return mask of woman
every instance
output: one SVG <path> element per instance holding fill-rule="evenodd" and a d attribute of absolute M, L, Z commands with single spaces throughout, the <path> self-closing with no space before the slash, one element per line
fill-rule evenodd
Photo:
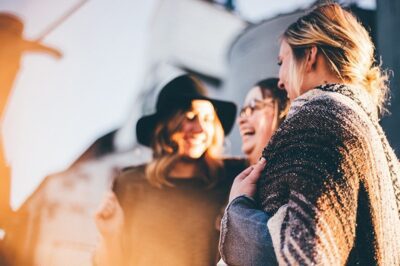
<path fill-rule="evenodd" d="M 352 14 L 342 9 L 338 4 L 333 3 L 317 7 L 294 23 L 284 32 L 279 53 L 280 85 L 287 91 L 292 103 L 287 117 L 269 143 L 263 154 L 264 160 L 239 175 L 235 181 L 231 191 L 231 202 L 223 218 L 222 238 L 220 248 L 224 258 L 229 263 L 243 265 L 250 264 L 233 254 L 233 250 L 241 250 L 243 245 L 255 255 L 253 265 L 265 265 L 278 263 L 282 265 L 400 265 L 400 188 L 399 184 L 400 166 L 378 122 L 378 117 L 383 108 L 387 88 L 386 83 L 387 77 L 374 62 L 374 48 L 367 32 Z M 242 212 L 230 212 L 236 201 Z M 244 215 L 248 217 L 247 222 L 237 226 Z M 266 252 L 270 257 L 263 257 Z"/>
<path fill-rule="evenodd" d="M 278 78 L 269 78 L 256 83 L 254 86 L 247 94 L 244 102 L 244 106 L 241 110 L 237 121 L 239 126 L 240 133 L 242 140 L 242 150 L 251 165 L 256 163 L 262 155 L 262 151 L 269 141 L 272 135 L 284 120 L 289 107 L 289 100 L 286 91 L 278 88 Z M 248 265 L 252 265 L 251 261 L 255 254 L 249 253 L 243 242 L 244 248 L 240 252 L 232 251 L 236 254 L 240 254 L 241 259 L 247 258 Z M 241 209 L 236 209 L 236 205 L 229 208 L 231 213 L 236 211 L 241 212 Z M 242 215 L 243 219 L 241 222 L 246 223 L 247 215 Z M 224 240 L 231 236 L 224 237 Z M 263 227 L 266 225 L 259 224 Z M 241 226 L 239 223 L 237 226 Z"/>
<path fill-rule="evenodd" d="M 124 170 L 116 179 L 113 186 L 113 194 L 109 195 L 97 213 L 95 222 L 103 238 L 94 258 L 99 265 L 214 265 L 218 258 L 218 241 L 219 233 L 215 227 L 215 221 L 220 212 L 221 207 L 226 203 L 233 177 L 245 167 L 243 161 L 221 160 L 223 138 L 231 129 L 235 119 L 236 107 L 233 103 L 211 99 L 205 96 L 203 86 L 191 76 L 183 75 L 172 80 L 162 89 L 157 100 L 156 113 L 141 118 L 136 126 L 138 142 L 152 148 L 154 159 L 148 164 Z"/>
<path fill-rule="evenodd" d="M 247 94 L 244 102 L 244 106 L 240 112 L 239 117 L 237 121 L 239 126 L 240 133 L 242 140 L 242 150 L 246 156 L 250 164 L 254 164 L 258 161 L 262 154 L 262 151 L 269 141 L 272 135 L 284 120 L 289 104 L 286 91 L 282 90 L 278 88 L 278 78 L 269 78 L 264 80 L 259 81 Z"/>

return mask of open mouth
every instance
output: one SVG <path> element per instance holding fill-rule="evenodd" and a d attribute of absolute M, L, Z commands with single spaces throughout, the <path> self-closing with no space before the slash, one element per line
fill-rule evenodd
<path fill-rule="evenodd" d="M 200 145 L 205 143 L 206 142 L 205 138 L 201 137 L 190 137 L 186 139 L 187 142 L 193 145 Z"/>
<path fill-rule="evenodd" d="M 242 129 L 241 134 L 243 136 L 251 136 L 255 135 L 255 130 L 253 129 L 248 128 L 243 130 Z"/>

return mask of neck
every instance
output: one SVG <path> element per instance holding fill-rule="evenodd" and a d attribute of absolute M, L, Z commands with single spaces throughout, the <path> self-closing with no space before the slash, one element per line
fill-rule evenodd
<path fill-rule="evenodd" d="M 316 64 L 308 71 L 306 73 L 303 80 L 303 86 L 301 93 L 304 93 L 318 86 L 327 84 L 336 83 L 345 83 L 341 79 L 337 77 L 336 73 L 333 72 L 327 64 L 325 59 L 323 56 L 319 55 L 318 54 Z"/>
<path fill-rule="evenodd" d="M 261 149 L 261 152 L 254 152 L 250 154 L 249 154 L 248 158 L 247 158 L 250 164 L 251 165 L 252 165 L 258 162 L 259 158 L 261 157 L 262 151 Z"/>
<path fill-rule="evenodd" d="M 338 83 L 342 83 L 344 82 L 340 79 L 336 77 L 327 75 L 322 75 L 317 78 L 316 76 L 314 79 L 310 79 L 305 87 L 307 89 L 305 89 L 301 92 L 304 93 L 319 86 L 327 84 Z"/>
<path fill-rule="evenodd" d="M 169 176 L 173 177 L 174 178 L 190 178 L 194 176 L 199 174 L 199 168 L 198 166 L 199 162 L 198 160 L 188 159 L 182 159 L 177 162 L 174 165 L 169 174 Z"/>

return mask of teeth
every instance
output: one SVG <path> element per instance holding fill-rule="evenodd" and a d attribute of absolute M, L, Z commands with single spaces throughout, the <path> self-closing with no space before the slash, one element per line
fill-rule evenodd
<path fill-rule="evenodd" d="M 205 140 L 201 138 L 189 138 L 188 140 L 192 143 L 196 144 L 200 144 L 204 142 Z"/>
<path fill-rule="evenodd" d="M 255 131 L 250 129 L 246 129 L 242 131 L 242 135 L 254 135 L 255 133 Z"/>

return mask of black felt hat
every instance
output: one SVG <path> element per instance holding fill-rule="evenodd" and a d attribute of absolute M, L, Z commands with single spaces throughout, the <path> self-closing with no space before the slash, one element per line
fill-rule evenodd
<path fill-rule="evenodd" d="M 157 99 L 156 108 L 156 112 L 153 114 L 141 117 L 136 124 L 136 134 L 138 142 L 146 146 L 150 146 L 155 128 L 159 121 L 166 119 L 177 110 L 185 109 L 186 110 L 190 108 L 192 100 L 206 100 L 212 103 L 224 130 L 225 135 L 228 135 L 234 124 L 237 110 L 236 105 L 232 102 L 219 100 L 208 97 L 206 95 L 202 85 L 198 80 L 188 74 L 176 77 L 165 85 L 160 92 Z"/>

